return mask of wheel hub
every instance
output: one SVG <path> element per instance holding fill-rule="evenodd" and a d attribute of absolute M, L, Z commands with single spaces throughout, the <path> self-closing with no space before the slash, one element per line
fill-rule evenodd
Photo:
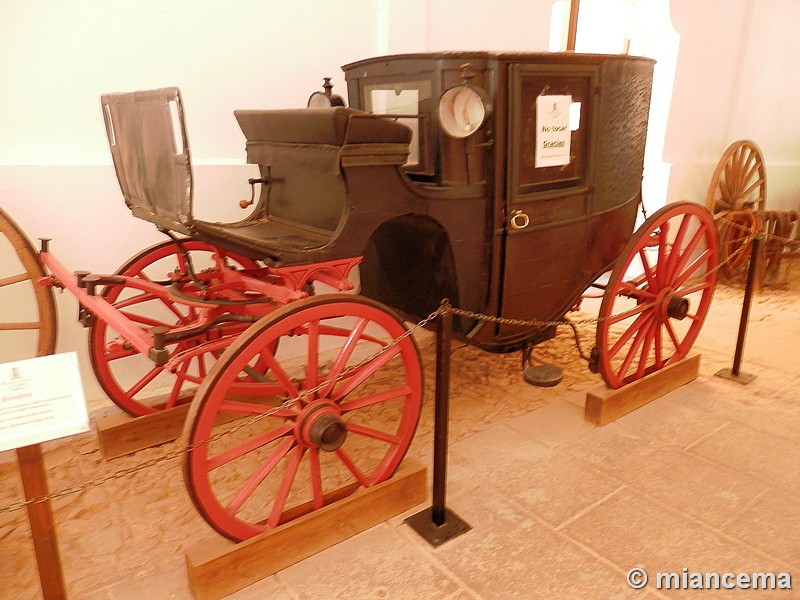
<path fill-rule="evenodd" d="M 317 447 L 327 452 L 333 452 L 343 445 L 347 437 L 347 430 L 346 425 L 342 419 L 338 408 L 334 403 L 326 401 L 312 404 L 303 411 L 297 420 L 296 431 L 299 439 L 305 444 L 312 447 Z"/>
<path fill-rule="evenodd" d="M 678 320 L 683 320 L 687 316 L 690 309 L 690 302 L 687 298 L 677 295 L 674 289 L 670 288 L 666 288 L 660 292 L 656 301 L 658 308 L 658 312 L 662 318 L 670 318 Z"/>

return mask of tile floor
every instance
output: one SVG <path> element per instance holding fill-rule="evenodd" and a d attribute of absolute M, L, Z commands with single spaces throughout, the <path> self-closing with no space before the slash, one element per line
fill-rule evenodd
<path fill-rule="evenodd" d="M 800 512 L 795 494 L 800 492 L 800 373 L 796 367 L 800 356 L 800 286 L 790 286 L 755 298 L 742 370 L 758 375 L 747 387 L 715 376 L 718 369 L 731 366 L 742 292 L 721 287 L 695 351 L 703 354 L 699 378 L 607 426 L 597 427 L 582 418 L 585 390 L 600 384 L 577 358 L 570 336 L 561 336 L 537 350 L 537 358 L 553 360 L 565 368 L 565 382 L 549 390 L 532 388 L 520 380 L 517 356 L 495 356 L 464 347 L 454 352 L 448 490 L 448 506 L 472 525 L 472 530 L 434 550 L 402 521 L 411 510 L 228 597 L 234 600 L 439 599 L 444 600 L 734 598 L 800 598 Z M 189 544 L 213 535 L 188 502 L 174 463 L 153 467 L 147 479 L 139 473 L 53 502 L 70 597 L 91 600 L 190 599 L 182 553 Z M 24 518 L 17 514 L 0 514 L 0 599 L 21 600 L 38 597 Z M 71 444 L 54 444 L 46 456 L 53 490 L 157 456 L 163 449 L 146 450 L 106 466 L 99 457 L 94 439 L 88 435 Z M 791 573 L 793 590 L 656 590 L 656 572 L 693 573 Z M 430 465 L 432 433 L 431 400 L 409 454 Z M 9 461 L 0 465 L 0 507 L 14 500 Z M 625 575 L 636 566 L 650 573 L 650 582 L 643 591 L 629 588 Z"/>

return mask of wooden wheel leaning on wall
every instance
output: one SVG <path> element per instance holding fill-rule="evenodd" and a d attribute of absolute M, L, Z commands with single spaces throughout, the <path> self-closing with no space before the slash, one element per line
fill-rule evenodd
<path fill-rule="evenodd" d="M 720 236 L 720 261 L 722 265 L 722 279 L 730 284 L 742 284 L 746 280 L 752 245 L 752 235 L 764 230 L 760 217 L 766 206 L 766 169 L 762 153 L 757 144 L 750 140 L 740 140 L 731 144 L 722 155 L 713 173 L 707 194 L 706 205 L 715 218 Z M 756 289 L 761 290 L 764 278 L 763 270 L 765 262 L 762 255 L 756 277 Z"/>
<path fill-rule="evenodd" d="M 730 145 L 723 154 L 713 174 L 707 195 L 706 206 L 715 215 L 724 211 L 751 209 L 757 211 L 765 210 L 766 201 L 766 171 L 763 156 L 757 144 L 750 140 L 740 140 Z"/>
<path fill-rule="evenodd" d="M 0 304 L 3 309 L 0 318 L 0 336 L 12 338 L 16 335 L 19 339 L 11 339 L 11 346 L 6 346 L 15 354 L 0 358 L 6 360 L 29 358 L 51 354 L 55 351 L 57 328 L 57 317 L 53 291 L 51 287 L 39 285 L 36 281 L 46 275 L 37 258 L 37 251 L 20 228 L 6 212 L 0 208 Z M 33 338 L 28 344 L 21 338 Z"/>

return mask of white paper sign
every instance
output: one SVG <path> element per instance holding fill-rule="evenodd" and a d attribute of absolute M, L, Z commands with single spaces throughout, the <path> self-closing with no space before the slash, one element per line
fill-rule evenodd
<path fill-rule="evenodd" d="M 17 448 L 84 432 L 89 430 L 89 422 L 84 395 L 80 379 L 77 354 L 71 352 L 0 364 L 0 451 Z"/>
<path fill-rule="evenodd" d="M 535 164 L 536 168 L 566 165 L 570 163 L 570 145 L 571 141 L 570 120 L 570 108 L 573 98 L 569 95 L 540 95 L 537 99 L 537 134 Z"/>

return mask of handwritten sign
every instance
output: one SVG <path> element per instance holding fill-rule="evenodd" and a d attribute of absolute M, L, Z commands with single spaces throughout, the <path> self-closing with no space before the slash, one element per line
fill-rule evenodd
<path fill-rule="evenodd" d="M 573 98 L 569 95 L 540 95 L 537 99 L 537 134 L 535 164 L 536 168 L 566 165 L 570 163 L 570 145 L 571 141 L 570 118 L 570 109 Z"/>
<path fill-rule="evenodd" d="M 84 394 L 80 379 L 77 356 L 75 352 L 47 356 L 0 364 L 0 451 L 22 447 L 88 431 L 89 423 Z"/>

